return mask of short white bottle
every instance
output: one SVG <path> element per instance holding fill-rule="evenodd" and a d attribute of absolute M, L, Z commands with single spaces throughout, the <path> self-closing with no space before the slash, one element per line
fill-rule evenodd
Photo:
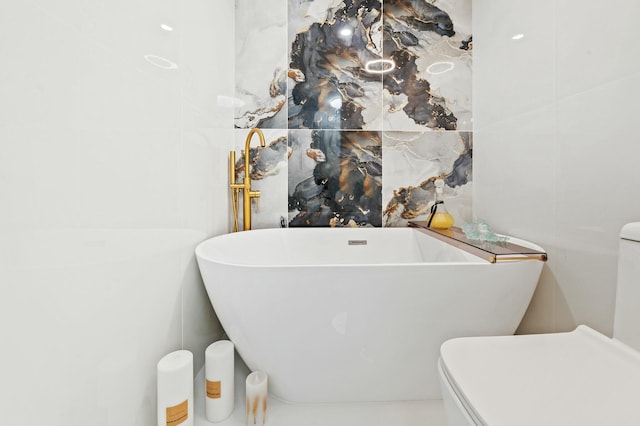
<path fill-rule="evenodd" d="M 247 376 L 246 381 L 246 426 L 264 426 L 267 416 L 268 394 L 268 378 L 266 373 L 262 371 L 254 371 Z"/>
<path fill-rule="evenodd" d="M 224 420 L 230 416 L 234 409 L 234 399 L 235 395 L 234 384 L 234 346 L 232 342 L 228 340 L 220 340 L 209 345 L 205 351 L 205 385 L 206 389 L 205 406 L 205 414 L 208 421 L 213 422 L 219 422 Z"/>

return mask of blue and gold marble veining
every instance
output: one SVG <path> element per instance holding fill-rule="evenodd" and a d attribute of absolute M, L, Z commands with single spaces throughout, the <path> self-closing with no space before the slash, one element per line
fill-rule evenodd
<path fill-rule="evenodd" d="M 394 61 L 396 65 L 392 72 L 384 75 L 384 130 L 420 130 L 426 128 L 437 130 L 471 130 L 471 34 L 464 32 L 470 30 L 470 22 L 461 23 L 459 19 L 470 19 L 470 2 L 463 0 L 453 3 L 442 1 L 427 2 L 423 0 L 385 0 L 384 5 L 384 46 L 383 51 L 384 57 Z M 469 10 L 468 15 L 460 12 Z"/>
<path fill-rule="evenodd" d="M 472 132 L 436 132 L 422 131 L 420 132 L 385 132 L 383 136 L 383 163 L 385 172 L 383 190 L 383 216 L 384 226 L 405 226 L 409 220 L 419 220 L 425 217 L 435 196 L 434 181 L 439 177 L 445 180 L 445 199 L 448 210 L 460 224 L 471 217 L 472 142 Z"/>
<path fill-rule="evenodd" d="M 301 29 L 290 42 L 289 128 L 328 129 L 380 129 L 381 89 L 381 75 L 369 73 L 364 69 L 368 62 L 380 59 L 381 3 L 376 0 L 366 0 L 358 1 L 346 0 L 341 7 L 319 16 L 317 21 L 307 24 L 300 23 Z M 290 1 L 289 13 L 291 26 L 301 21 L 296 19 L 302 11 L 309 12 L 298 7 L 299 1 Z"/>
<path fill-rule="evenodd" d="M 289 169 L 289 198 L 290 226 L 381 226 L 382 181 L 381 140 L 380 131 L 290 130 L 289 135 L 291 154 Z"/>
<path fill-rule="evenodd" d="M 236 127 L 272 129 L 287 140 L 286 181 L 283 185 L 284 168 L 276 175 L 265 174 L 260 181 L 263 191 L 275 193 L 278 200 L 289 200 L 283 208 L 290 226 L 405 226 L 407 218 L 420 219 L 433 196 L 430 184 L 435 176 L 445 176 L 450 208 L 460 222 L 471 218 L 472 121 L 471 108 L 471 67 L 472 57 L 471 0 L 262 0 L 258 3 L 248 0 L 237 0 L 236 44 L 238 52 L 236 72 Z M 264 226 L 280 226 L 274 211 Z M 253 67 L 248 67 L 250 58 L 258 58 Z"/>

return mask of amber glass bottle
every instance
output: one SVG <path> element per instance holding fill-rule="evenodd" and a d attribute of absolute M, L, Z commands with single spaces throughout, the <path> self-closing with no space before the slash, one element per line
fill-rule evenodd
<path fill-rule="evenodd" d="M 454 225 L 454 220 L 451 214 L 447 210 L 445 206 L 443 193 L 444 181 L 438 178 L 435 182 L 435 201 L 427 218 L 427 226 L 436 229 L 447 229 Z"/>

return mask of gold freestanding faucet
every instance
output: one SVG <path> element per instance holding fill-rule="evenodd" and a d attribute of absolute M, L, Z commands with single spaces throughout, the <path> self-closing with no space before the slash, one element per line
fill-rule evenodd
<path fill-rule="evenodd" d="M 259 128 L 254 128 L 249 131 L 245 142 L 244 159 L 244 178 L 242 183 L 236 183 L 235 151 L 230 152 L 229 166 L 230 172 L 230 185 L 232 197 L 232 203 L 234 218 L 234 232 L 238 230 L 238 205 L 239 191 L 243 189 L 243 230 L 251 230 L 251 199 L 260 197 L 260 191 L 252 191 L 251 187 L 250 166 L 250 145 L 253 135 L 258 134 L 261 147 L 265 147 L 265 141 L 263 132 Z"/>

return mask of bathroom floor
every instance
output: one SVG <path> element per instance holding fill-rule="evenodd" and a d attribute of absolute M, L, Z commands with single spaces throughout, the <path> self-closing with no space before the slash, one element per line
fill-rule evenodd
<path fill-rule="evenodd" d="M 441 400 L 401 402 L 326 404 L 291 404 L 280 401 L 270 396 L 266 425 L 279 426 L 330 426 L 445 426 L 444 411 Z M 204 409 L 204 367 L 197 375 L 194 397 L 195 401 L 195 426 L 215 425 L 226 426 L 245 426 L 244 396 L 245 380 L 250 371 L 240 359 L 236 356 L 235 407 L 233 414 L 223 422 L 211 423 L 206 420 Z"/>

